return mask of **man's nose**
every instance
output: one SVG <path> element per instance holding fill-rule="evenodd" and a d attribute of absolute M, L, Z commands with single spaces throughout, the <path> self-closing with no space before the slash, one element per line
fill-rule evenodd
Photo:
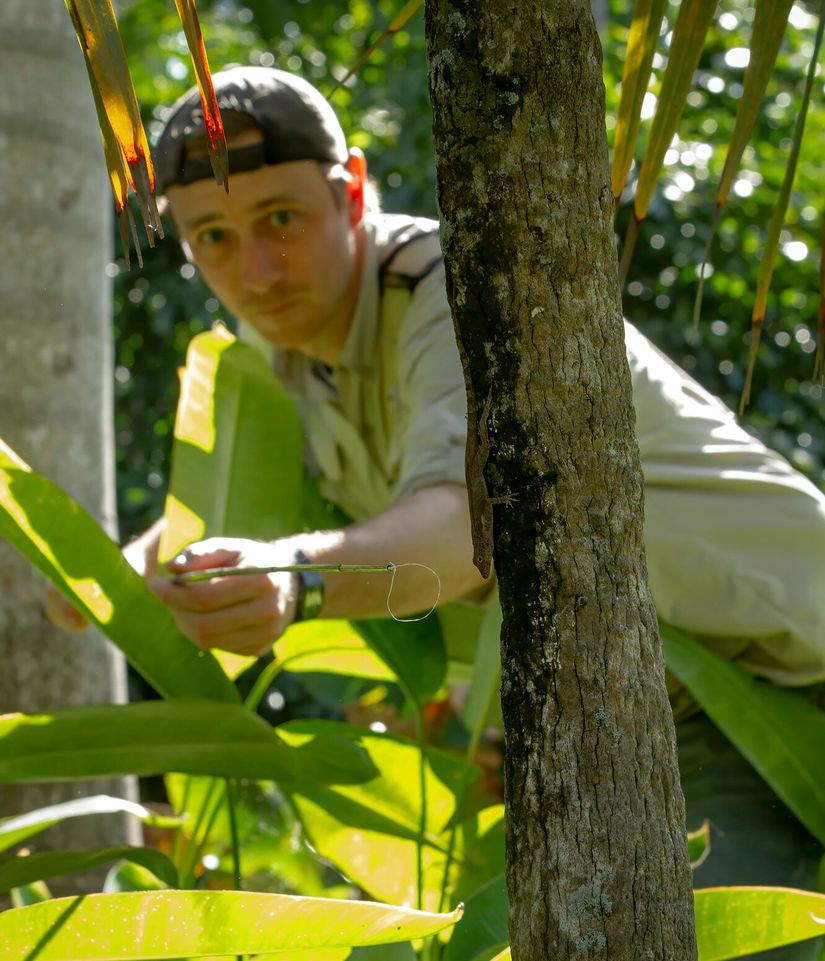
<path fill-rule="evenodd" d="M 242 246 L 241 252 L 244 283 L 245 288 L 254 294 L 264 293 L 280 281 L 284 272 L 283 254 L 262 238 L 251 235 Z"/>

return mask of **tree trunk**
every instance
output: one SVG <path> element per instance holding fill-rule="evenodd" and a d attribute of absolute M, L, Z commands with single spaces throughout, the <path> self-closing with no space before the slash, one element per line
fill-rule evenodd
<path fill-rule="evenodd" d="M 0 7 L 0 194 L 3 208 L 2 253 L 0 264 L 0 435 L 36 470 L 57 482 L 114 533 L 113 446 L 111 415 L 111 296 L 104 268 L 111 257 L 111 203 L 92 98 L 80 50 L 64 5 L 50 0 L 4 0 Z M 63 706 L 126 700 L 123 660 L 100 634 L 90 629 L 75 635 L 52 626 L 44 616 L 42 578 L 6 543 L 0 544 L 0 712 L 37 711 Z M 0 785 L 0 817 L 65 799 L 95 793 L 128 794 L 130 783 L 125 781 L 31 786 Z M 133 831 L 121 817 L 79 818 L 31 842 L 29 848 L 123 843 Z"/>
<path fill-rule="evenodd" d="M 608 171 L 601 55 L 588 0 L 517 4 L 498 0 L 429 0 L 426 10 L 439 196 L 449 293 L 468 382 L 469 424 L 491 397 L 486 485 L 491 498 L 516 492 L 515 506 L 495 505 L 495 557 L 502 607 L 502 697 L 506 739 L 507 867 L 512 948 L 515 961 L 595 958 L 685 960 L 695 957 L 691 881 L 673 723 L 666 694 L 655 610 L 647 587 L 642 537 L 642 484 L 623 334 Z"/>

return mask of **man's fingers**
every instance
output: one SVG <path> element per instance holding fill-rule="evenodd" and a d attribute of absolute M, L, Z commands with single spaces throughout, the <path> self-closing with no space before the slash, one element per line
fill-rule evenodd
<path fill-rule="evenodd" d="M 51 623 L 60 628 L 76 631 L 82 630 L 89 624 L 84 615 L 77 611 L 51 584 L 47 584 L 44 591 L 45 612 Z"/>
<path fill-rule="evenodd" d="M 211 613 L 182 613 L 178 615 L 178 622 L 186 634 L 200 646 L 205 649 L 216 647 L 227 650 L 239 650 L 251 641 L 258 645 L 268 640 L 270 645 L 280 633 L 282 613 L 276 595 L 272 594 Z"/>
<path fill-rule="evenodd" d="M 168 569 L 173 573 L 182 573 L 188 571 L 204 570 L 214 568 L 229 567 L 236 566 L 241 555 L 241 551 L 222 548 L 197 550 L 195 547 L 191 547 L 186 549 L 168 564 Z"/>
<path fill-rule="evenodd" d="M 245 602 L 270 592 L 273 588 L 266 575 L 243 575 L 232 577 L 216 578 L 209 581 L 179 584 L 160 578 L 151 579 L 148 583 L 153 592 L 175 611 L 185 612 L 208 613 Z"/>

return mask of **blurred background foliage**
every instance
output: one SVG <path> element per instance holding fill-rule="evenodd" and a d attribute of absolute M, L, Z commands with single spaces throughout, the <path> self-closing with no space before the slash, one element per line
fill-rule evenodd
<path fill-rule="evenodd" d="M 663 179 L 642 230 L 624 292 L 625 315 L 706 387 L 735 408 L 742 387 L 758 258 L 782 176 L 813 42 L 815 19 L 808 4 L 794 5 L 777 69 L 713 249 L 700 328 L 693 330 L 692 313 L 697 280 L 746 61 L 754 5 L 726 0 L 720 5 L 677 138 L 668 153 Z M 120 254 L 109 267 L 115 291 L 117 465 L 121 535 L 125 540 L 143 530 L 162 511 L 177 389 L 176 372 L 191 336 L 219 319 L 232 324 L 170 238 L 149 251 L 144 240 L 144 269 L 125 272 Z M 751 404 L 742 421 L 821 485 L 823 480 L 822 388 L 813 382 L 823 197 L 820 160 L 825 144 L 822 73 L 816 84 L 780 258 L 775 271 Z M 387 210 L 436 216 L 422 13 L 374 54 L 359 76 L 331 96 L 351 143 L 364 149 Z M 198 0 L 212 69 L 238 62 L 271 65 L 303 74 L 326 94 L 400 8 L 402 0 Z M 118 13 L 150 141 L 155 141 L 165 110 L 194 80 L 174 6 L 166 0 L 121 0 Z M 609 137 L 615 112 L 631 3 L 613 0 L 603 34 Z M 617 235 L 624 237 L 632 196 L 629 190 L 617 216 Z M 653 71 L 660 76 L 669 39 L 665 27 Z M 667 16 L 672 23 L 677 5 L 670 5 Z M 655 76 L 647 100 L 655 97 Z"/>

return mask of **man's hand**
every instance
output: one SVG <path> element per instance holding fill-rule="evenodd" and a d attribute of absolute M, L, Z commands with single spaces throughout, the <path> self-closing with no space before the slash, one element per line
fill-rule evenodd
<path fill-rule="evenodd" d="M 181 631 L 202 649 L 218 648 L 239 654 L 260 656 L 266 653 L 292 622 L 296 606 L 297 576 L 291 573 L 215 577 L 207 581 L 177 584 L 169 580 L 156 577 L 149 580 L 149 586 L 169 607 Z M 172 574 L 225 567 L 265 567 L 292 564 L 292 554 L 273 544 L 238 538 L 212 538 L 191 545 L 167 567 Z"/>
<path fill-rule="evenodd" d="M 45 612 L 50 622 L 56 626 L 68 630 L 79 631 L 88 626 L 88 622 L 84 615 L 75 609 L 53 585 L 47 582 L 44 587 L 44 596 Z"/>

